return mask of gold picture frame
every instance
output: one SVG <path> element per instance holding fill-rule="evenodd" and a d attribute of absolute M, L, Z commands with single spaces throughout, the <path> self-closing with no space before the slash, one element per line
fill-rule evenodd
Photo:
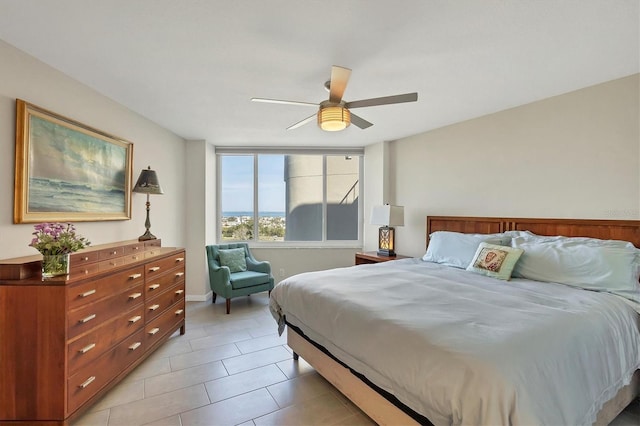
<path fill-rule="evenodd" d="M 97 221 L 122 220 L 131 219 L 131 202 L 133 143 L 126 141 L 21 100 L 16 99 L 16 132 L 14 210 L 14 223 Z"/>

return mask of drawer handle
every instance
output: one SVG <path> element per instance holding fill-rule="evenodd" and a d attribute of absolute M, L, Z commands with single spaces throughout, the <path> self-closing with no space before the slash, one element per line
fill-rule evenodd
<path fill-rule="evenodd" d="M 92 376 L 79 385 L 79 388 L 83 389 L 90 385 L 96 378 L 95 376 Z"/>
<path fill-rule="evenodd" d="M 95 348 L 96 346 L 96 344 L 94 343 L 92 343 L 88 345 L 79 350 L 78 352 L 83 354 Z"/>
<path fill-rule="evenodd" d="M 92 289 L 92 290 L 87 291 L 79 295 L 83 298 L 87 297 L 96 293 L 96 289 Z"/>
<path fill-rule="evenodd" d="M 150 335 L 154 335 L 160 331 L 160 328 L 156 328 L 158 327 L 154 328 L 147 333 Z"/>
<path fill-rule="evenodd" d="M 160 287 L 160 284 L 154 284 L 149 286 L 149 290 L 154 290 Z"/>
<path fill-rule="evenodd" d="M 141 277 L 143 275 L 139 273 L 136 273 L 129 276 L 130 279 L 136 279 Z"/>
<path fill-rule="evenodd" d="M 130 350 L 133 351 L 137 349 L 137 348 L 141 346 L 141 342 L 137 342 L 135 343 L 130 346 L 129 347 Z"/>
<path fill-rule="evenodd" d="M 133 246 L 133 250 L 139 250 L 139 246 L 135 246 L 134 248 Z"/>
<path fill-rule="evenodd" d="M 142 294 L 138 292 L 139 293 L 134 293 L 130 295 L 129 294 L 129 299 L 133 299 L 132 300 L 137 298 L 141 296 Z"/>
<path fill-rule="evenodd" d="M 180 315 L 185 311 L 182 309 L 178 309 L 180 310 L 175 311 L 175 313 L 178 317 Z"/>
<path fill-rule="evenodd" d="M 142 318 L 142 317 L 138 315 L 136 316 L 135 316 L 129 319 L 130 324 L 131 323 L 134 323 L 138 321 Z"/>
<path fill-rule="evenodd" d="M 151 311 L 157 310 L 160 306 L 159 304 L 155 304 L 149 307 L 150 312 Z"/>
<path fill-rule="evenodd" d="M 132 258 L 134 260 L 138 260 L 139 258 L 139 256 L 135 255 L 133 255 Z"/>
<path fill-rule="evenodd" d="M 183 262 L 184 260 L 184 258 L 182 257 L 178 257 L 180 258 L 176 258 L 176 262 Z"/>
<path fill-rule="evenodd" d="M 178 290 L 176 290 L 175 293 L 177 295 L 179 295 L 183 293 L 185 291 L 181 289 Z"/>
<path fill-rule="evenodd" d="M 149 272 L 155 272 L 161 269 L 160 268 L 159 266 L 158 266 L 153 267 L 149 268 Z"/>
<path fill-rule="evenodd" d="M 184 276 L 185 273 L 183 272 L 179 272 L 174 275 L 179 278 L 180 277 Z"/>
<path fill-rule="evenodd" d="M 115 251 L 111 252 L 112 255 L 116 255 L 117 253 L 117 251 Z"/>
<path fill-rule="evenodd" d="M 88 261 L 89 259 L 89 257 L 85 256 L 84 258 L 83 256 L 81 260 L 84 261 Z"/>
<path fill-rule="evenodd" d="M 96 318 L 96 314 L 92 314 L 84 318 L 79 320 L 79 323 L 83 323 L 83 324 L 88 322 Z"/>

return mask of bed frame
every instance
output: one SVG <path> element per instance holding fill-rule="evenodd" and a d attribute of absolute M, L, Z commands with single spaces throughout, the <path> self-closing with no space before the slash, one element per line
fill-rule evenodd
<path fill-rule="evenodd" d="M 506 218 L 484 217 L 431 216 L 426 218 L 426 241 L 428 246 L 430 233 L 437 231 L 452 231 L 466 233 L 497 233 L 512 230 L 527 230 L 539 235 L 562 235 L 572 237 L 576 236 L 629 241 L 640 248 L 640 220 L 608 220 L 562 219 Z M 422 423 L 399 407 L 362 380 L 348 368 L 323 351 L 314 343 L 291 327 L 287 327 L 287 342 L 294 352 L 294 360 L 301 356 L 334 386 L 377 423 L 381 425 L 413 425 Z M 631 383 L 620 390 L 616 396 L 605 404 L 597 415 L 596 425 L 607 425 L 632 401 L 640 394 L 640 369 L 634 375 Z M 640 328 L 640 314 L 637 322 Z"/>

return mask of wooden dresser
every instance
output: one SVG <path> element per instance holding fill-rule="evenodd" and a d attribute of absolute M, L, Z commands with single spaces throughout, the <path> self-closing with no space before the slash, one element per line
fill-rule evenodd
<path fill-rule="evenodd" d="M 66 425 L 97 400 L 179 329 L 182 335 L 185 331 L 185 250 L 178 248 L 160 247 L 160 239 L 145 242 L 129 241 L 90 247 L 71 255 L 70 275 L 44 280 L 40 277 L 40 255 L 0 261 L 0 424 L 27 424 Z"/>

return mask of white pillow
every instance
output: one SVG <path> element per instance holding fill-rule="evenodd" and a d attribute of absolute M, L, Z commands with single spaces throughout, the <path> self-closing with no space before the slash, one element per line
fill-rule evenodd
<path fill-rule="evenodd" d="M 611 292 L 640 303 L 640 285 L 639 281 L 640 267 L 640 250 L 636 249 L 631 243 L 604 240 L 568 238 L 560 238 L 534 241 L 519 237 L 512 239 L 512 247 L 524 249 L 524 253 L 514 268 L 512 276 L 541 281 L 559 283 L 591 290 Z"/>
<path fill-rule="evenodd" d="M 505 245 L 509 243 L 510 239 L 502 234 L 468 234 L 446 231 L 436 231 L 430 235 L 429 245 L 425 254 L 422 259 L 427 261 L 464 269 L 468 266 L 473 258 L 480 243 L 485 242 L 498 245 Z"/>
<path fill-rule="evenodd" d="M 529 231 L 505 231 L 504 235 L 511 238 L 521 238 L 520 241 L 537 242 L 555 242 L 560 241 L 570 243 L 584 244 L 596 246 L 623 247 L 634 249 L 635 247 L 631 242 L 619 240 L 608 240 L 586 237 L 547 236 L 539 235 L 533 233 Z"/>
<path fill-rule="evenodd" d="M 478 245 L 474 258 L 465 270 L 488 276 L 503 280 L 509 280 L 515 265 L 523 253 L 522 249 L 500 245 L 496 245 L 483 242 Z"/>

